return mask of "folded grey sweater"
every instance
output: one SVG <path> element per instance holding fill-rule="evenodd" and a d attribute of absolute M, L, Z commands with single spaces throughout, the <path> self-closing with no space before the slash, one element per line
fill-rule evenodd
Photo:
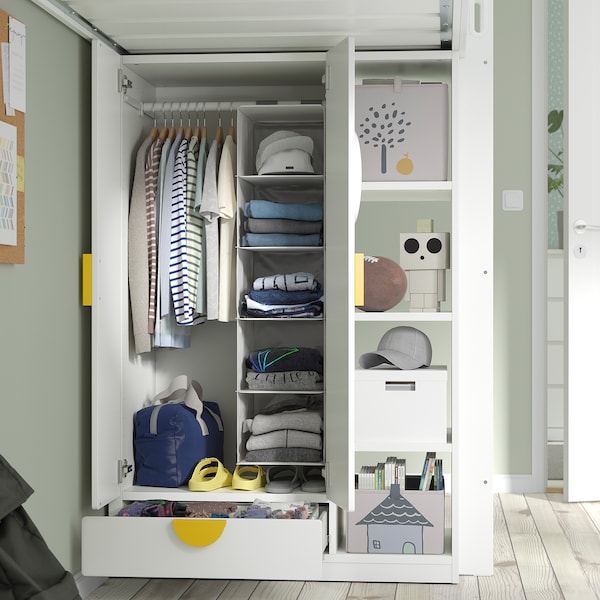
<path fill-rule="evenodd" d="M 297 410 L 299 411 L 289 411 L 271 414 L 258 414 L 252 419 L 247 419 L 244 424 L 244 431 L 249 431 L 256 435 L 264 434 L 274 431 L 288 429 L 316 433 L 320 433 L 322 429 L 322 418 L 320 413 L 315 411 Z"/>
<path fill-rule="evenodd" d="M 259 435 L 251 435 L 248 439 L 246 445 L 246 450 L 262 450 L 270 448 L 283 448 L 288 447 L 307 448 L 320 450 L 322 447 L 322 438 L 320 434 L 311 433 L 303 431 L 292 430 L 287 430 L 275 431 Z"/>

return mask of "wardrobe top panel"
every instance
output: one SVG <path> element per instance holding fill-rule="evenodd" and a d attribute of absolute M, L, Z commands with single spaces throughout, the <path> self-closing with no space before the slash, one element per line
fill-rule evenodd
<path fill-rule="evenodd" d="M 305 86 L 321 86 L 325 69 L 326 55 L 320 51 L 309 53 L 267 53 L 229 54 L 126 55 L 122 57 L 123 64 L 148 82 L 156 86 L 187 86 L 192 82 L 204 86 L 228 86 L 233 80 L 237 86 L 280 86 L 284 85 Z"/>
<path fill-rule="evenodd" d="M 94 37 L 102 36 L 123 53 L 238 52 L 327 50 L 351 35 L 355 38 L 357 48 L 437 49 L 451 47 L 453 39 L 461 39 L 458 30 L 466 10 L 467 0 L 329 0 L 149 0 L 59 0 L 49 6 L 48 1 L 34 0 L 49 12 L 53 10 L 59 19 L 77 21 L 81 29 L 87 28 Z"/>

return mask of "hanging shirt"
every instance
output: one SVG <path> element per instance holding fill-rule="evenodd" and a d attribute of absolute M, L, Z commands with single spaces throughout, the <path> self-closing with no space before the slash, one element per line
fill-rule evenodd
<path fill-rule="evenodd" d="M 136 155 L 134 175 L 130 205 L 128 225 L 128 270 L 129 288 L 135 349 L 136 353 L 151 352 L 151 338 L 148 332 L 148 320 L 149 284 L 147 235 L 146 228 L 145 166 L 147 152 L 153 140 L 149 135 L 141 144 Z"/>
<path fill-rule="evenodd" d="M 196 190 L 193 209 L 195 214 L 197 214 L 201 222 L 202 234 L 202 257 L 198 277 L 198 284 L 196 308 L 196 312 L 200 315 L 206 316 L 206 280 L 207 276 L 206 271 L 206 225 L 205 220 L 201 215 L 201 208 L 204 180 L 207 158 L 207 137 L 203 135 L 200 140 L 200 146 L 198 154 Z"/>
<path fill-rule="evenodd" d="M 156 306 L 156 313 L 157 317 L 155 326 L 154 345 L 157 347 L 188 348 L 191 344 L 190 328 L 178 326 L 172 308 L 169 280 L 170 228 L 170 216 L 173 172 L 176 152 L 181 141 L 181 135 L 176 135 L 175 139 L 168 145 L 169 137 L 165 141 L 161 155 L 161 163 L 159 167 L 159 184 L 157 188 L 157 193 L 158 239 L 158 284 Z M 166 290 L 161 287 L 166 278 Z"/>
<path fill-rule="evenodd" d="M 193 313 L 197 317 L 203 316 L 203 313 L 198 313 L 197 306 L 198 288 L 202 270 L 204 225 L 203 220 L 194 208 L 196 198 L 196 194 L 199 159 L 199 151 L 200 143 L 197 136 L 193 135 L 190 140 L 187 156 L 186 214 L 187 218 L 186 226 L 188 269 L 188 284 L 189 300 Z M 205 164 L 202 160 L 202 169 Z"/>
<path fill-rule="evenodd" d="M 206 165 L 200 213 L 205 222 L 206 246 L 206 320 L 218 320 L 219 284 L 219 212 L 217 188 L 217 173 L 220 147 L 217 141 L 213 139 L 208 156 Z"/>
<path fill-rule="evenodd" d="M 235 243 L 236 221 L 236 193 L 235 186 L 236 164 L 236 145 L 232 136 L 228 135 L 225 140 L 222 151 L 219 165 L 217 190 L 220 224 L 219 245 L 219 321 L 227 322 L 235 320 L 236 314 L 235 289 Z"/>
<path fill-rule="evenodd" d="M 157 224 L 156 215 L 156 199 L 158 184 L 160 159 L 165 139 L 160 134 L 154 141 L 148 151 L 145 168 L 146 217 L 148 254 L 149 288 L 148 324 L 148 332 L 153 335 L 156 315 L 157 258 L 157 252 L 158 248 L 157 243 L 156 228 Z"/>

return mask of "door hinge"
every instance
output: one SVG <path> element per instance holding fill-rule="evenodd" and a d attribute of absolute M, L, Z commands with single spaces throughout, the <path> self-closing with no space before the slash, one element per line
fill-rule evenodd
<path fill-rule="evenodd" d="M 133 88 L 133 83 L 124 73 L 122 69 L 118 69 L 118 92 L 126 95 L 128 90 Z"/>
<path fill-rule="evenodd" d="M 127 459 L 122 459 L 118 461 L 118 483 L 122 483 L 129 473 L 133 472 L 133 466 L 128 463 Z"/>

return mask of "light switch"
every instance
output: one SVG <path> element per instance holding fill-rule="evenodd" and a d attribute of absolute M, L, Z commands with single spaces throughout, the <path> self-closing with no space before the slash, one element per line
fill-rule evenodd
<path fill-rule="evenodd" d="M 503 210 L 508 211 L 523 211 L 523 190 L 503 190 L 502 203 L 503 201 Z"/>

